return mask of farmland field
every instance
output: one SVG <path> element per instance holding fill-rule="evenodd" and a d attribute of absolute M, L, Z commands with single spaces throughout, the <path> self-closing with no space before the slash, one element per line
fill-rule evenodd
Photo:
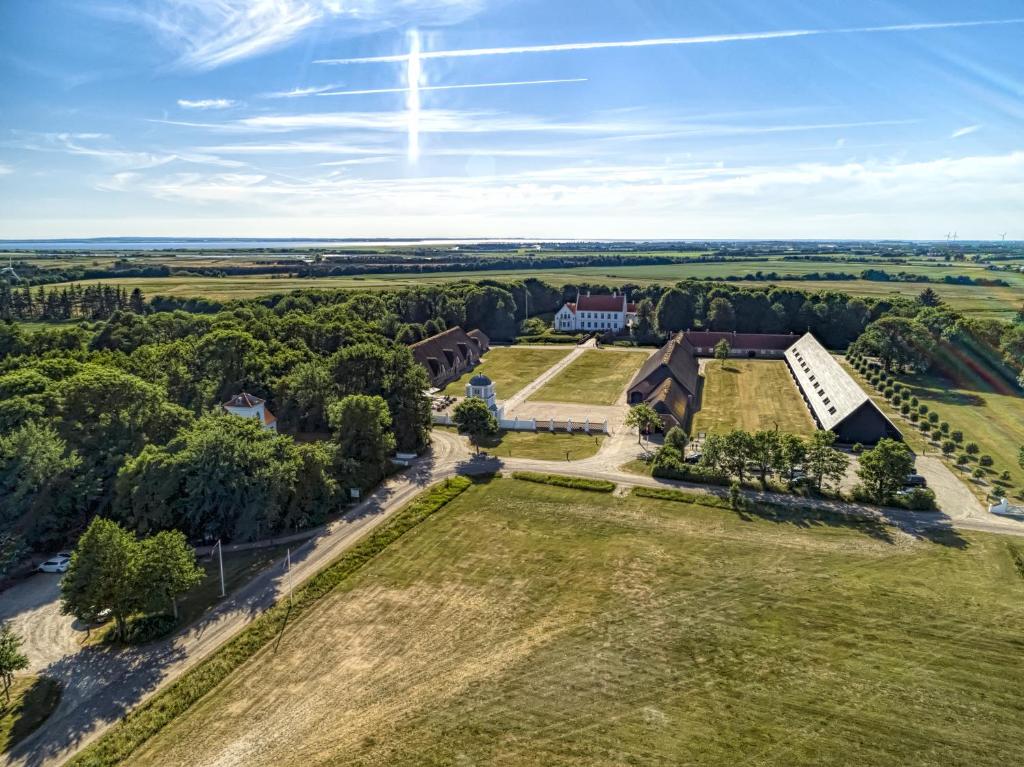
<path fill-rule="evenodd" d="M 595 494 L 501 479 L 471 489 L 393 544 L 287 628 L 280 637 L 135 752 L 128 763 L 139 765 L 289 764 L 420 765 L 465 764 L 566 765 L 824 765 L 948 765 L 1005 767 L 1018 762 L 1024 735 L 1024 665 L 1017 663 L 1024 631 L 1024 580 L 1017 574 L 1006 539 L 981 534 L 924 541 L 884 528 L 830 519 L 734 513 L 685 503 Z"/>
<path fill-rule="evenodd" d="M 732 359 L 726 361 L 708 360 L 705 366 L 701 408 L 694 417 L 693 432 L 723 433 L 736 428 L 751 431 L 778 428 L 779 432 L 808 436 L 817 429 L 784 361 Z"/>
<path fill-rule="evenodd" d="M 586 351 L 530 396 L 530 401 L 560 402 L 596 405 L 612 405 L 617 403 L 624 390 L 645 360 L 650 356 L 651 351 L 633 352 L 591 349 Z"/>
<path fill-rule="evenodd" d="M 740 261 L 620 266 L 592 266 L 573 268 L 391 274 L 356 276 L 299 278 L 277 275 L 211 277 L 117 278 L 84 281 L 80 284 L 98 283 L 123 285 L 129 290 L 139 286 L 147 296 L 202 297 L 219 300 L 253 298 L 300 289 L 383 289 L 486 278 L 500 280 L 518 280 L 534 277 L 555 285 L 582 282 L 598 283 L 616 287 L 626 284 L 669 284 L 687 278 L 721 278 L 776 271 L 780 276 L 779 284 L 810 291 L 827 290 L 844 292 L 854 296 L 878 298 L 913 297 L 929 285 L 922 283 L 883 282 L 861 280 L 823 281 L 791 280 L 785 278 L 827 271 L 858 273 L 873 264 L 782 261 L 767 258 Z M 947 276 L 996 277 L 1009 281 L 1012 287 L 986 287 L 937 283 L 930 285 L 950 307 L 979 317 L 1010 319 L 1020 304 L 1020 291 L 1024 286 L 1024 275 L 1012 272 L 989 272 L 978 266 L 937 264 L 883 264 L 878 266 L 892 272 L 904 271 L 925 274 L 939 280 Z M 743 285 L 766 287 L 770 282 L 752 281 Z"/>
<path fill-rule="evenodd" d="M 448 395 L 465 396 L 465 384 L 476 374 L 482 373 L 491 378 L 495 385 L 497 398 L 505 401 L 570 353 L 571 347 L 530 348 L 516 347 L 492 347 L 485 354 L 482 362 L 478 366 L 447 385 L 444 391 Z"/>

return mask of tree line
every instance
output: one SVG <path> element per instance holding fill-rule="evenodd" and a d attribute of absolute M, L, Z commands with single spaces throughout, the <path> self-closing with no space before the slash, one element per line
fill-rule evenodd
<path fill-rule="evenodd" d="M 108 318 L 118 311 L 129 311 L 140 315 L 147 311 L 145 296 L 138 287 L 129 293 L 125 287 L 106 285 L 80 285 L 76 283 L 59 288 L 50 288 L 40 285 L 34 289 L 27 284 L 16 287 L 0 280 L 0 320 L 47 321 L 59 321 L 75 319 L 103 320 Z"/>

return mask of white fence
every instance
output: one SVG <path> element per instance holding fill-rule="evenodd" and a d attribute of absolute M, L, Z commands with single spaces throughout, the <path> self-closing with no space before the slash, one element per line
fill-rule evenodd
<path fill-rule="evenodd" d="M 501 418 L 499 422 L 499 427 L 505 430 L 520 431 L 540 431 L 594 434 L 595 433 L 610 434 L 608 421 L 592 422 L 587 417 L 582 421 L 575 421 L 571 418 L 565 419 L 539 419 Z M 454 424 L 450 415 L 442 413 L 433 413 L 432 418 L 434 424 L 450 426 Z"/>

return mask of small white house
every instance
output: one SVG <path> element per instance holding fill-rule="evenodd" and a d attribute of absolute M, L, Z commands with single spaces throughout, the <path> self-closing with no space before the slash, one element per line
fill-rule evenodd
<path fill-rule="evenodd" d="M 233 397 L 221 406 L 227 412 L 240 417 L 257 419 L 265 430 L 277 432 L 277 419 L 265 406 L 265 401 L 248 393 L 243 392 Z"/>
<path fill-rule="evenodd" d="M 496 398 L 496 387 L 490 378 L 483 374 L 476 374 L 466 385 L 466 397 L 475 397 L 483 400 L 491 411 L 500 420 L 502 417 L 502 408 L 498 404 Z"/>
<path fill-rule="evenodd" d="M 585 331 L 622 332 L 632 324 L 636 317 L 636 305 L 628 302 L 626 294 L 597 295 L 593 296 L 589 292 L 584 296 L 578 295 L 576 302 L 568 302 L 555 313 L 553 326 L 556 331 Z"/>

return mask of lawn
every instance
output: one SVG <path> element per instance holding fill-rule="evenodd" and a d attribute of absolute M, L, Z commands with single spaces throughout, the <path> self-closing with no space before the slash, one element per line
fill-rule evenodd
<path fill-rule="evenodd" d="M 548 348 L 492 347 L 485 355 L 482 362 L 475 369 L 464 374 L 445 388 L 445 394 L 464 396 L 466 384 L 471 377 L 479 373 L 486 374 L 496 384 L 496 393 L 499 400 L 508 399 L 571 352 L 571 348 Z"/>
<path fill-rule="evenodd" d="M 20 676 L 15 678 L 10 691 L 10 702 L 6 704 L 0 697 L 0 754 L 5 753 L 18 742 L 30 734 L 46 719 L 59 703 L 61 693 L 59 683 L 49 678 L 37 676 Z"/>
<path fill-rule="evenodd" d="M 530 396 L 529 401 L 560 402 L 594 405 L 613 405 L 618 402 L 623 392 L 643 363 L 650 355 L 651 351 L 633 352 L 591 349 L 586 351 Z"/>
<path fill-rule="evenodd" d="M 759 360 L 731 359 L 726 361 L 708 360 L 705 369 L 701 408 L 695 415 L 692 432 L 723 433 L 733 429 L 752 431 L 777 428 L 781 432 L 808 436 L 814 432 L 816 427 L 785 362 L 780 360 Z"/>
<path fill-rule="evenodd" d="M 245 585 L 266 568 L 284 558 L 287 546 L 275 546 L 266 548 L 239 552 L 225 552 L 223 559 L 226 594 L 230 594 Z M 206 572 L 204 580 L 180 599 L 178 605 L 180 626 L 188 626 L 220 602 L 220 579 L 218 562 L 216 558 L 201 557 L 199 563 Z M 302 544 L 292 544 L 293 549 Z"/>
<path fill-rule="evenodd" d="M 949 765 L 1005 767 L 1018 762 L 1024 735 L 1024 665 L 1014 662 L 1024 646 L 1024 587 L 1006 538 L 977 534 L 925 542 L 879 527 L 833 520 L 740 514 L 678 502 L 594 494 L 501 478 L 471 489 L 398 540 L 290 625 L 280 637 L 134 753 L 129 763 L 151 765 L 243 763 L 251 767 L 281 764 L 426 765 L 469 764 L 562 765 Z"/>
<path fill-rule="evenodd" d="M 537 459 L 544 460 L 579 460 L 593 456 L 598 452 L 605 438 L 604 434 L 589 436 L 583 433 L 569 434 L 562 432 L 501 431 L 495 437 L 484 440 L 481 444 L 482 449 L 495 456 Z"/>

